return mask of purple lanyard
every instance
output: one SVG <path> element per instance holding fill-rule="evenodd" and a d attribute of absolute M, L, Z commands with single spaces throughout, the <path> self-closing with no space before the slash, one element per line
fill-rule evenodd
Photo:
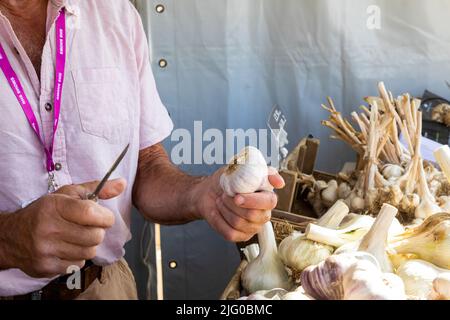
<path fill-rule="evenodd" d="M 46 147 L 42 136 L 41 138 L 40 128 L 29 101 L 24 91 L 20 81 L 13 69 L 0 42 L 0 68 L 3 72 L 8 82 L 24 112 L 30 125 L 44 148 L 46 156 L 46 168 L 49 173 L 55 170 L 55 165 L 53 159 L 53 149 L 56 131 L 58 127 L 60 113 L 63 84 L 65 72 L 66 54 L 66 34 L 65 11 L 62 8 L 55 24 L 56 28 L 56 65 L 55 72 L 54 95 L 54 111 L 53 132 L 49 148 Z"/>

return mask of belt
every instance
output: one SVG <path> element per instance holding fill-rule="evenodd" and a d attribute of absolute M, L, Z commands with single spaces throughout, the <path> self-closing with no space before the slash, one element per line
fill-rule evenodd
<path fill-rule="evenodd" d="M 70 289 L 67 284 L 67 281 L 73 274 L 64 275 L 52 281 L 40 290 L 24 295 L 11 297 L 12 300 L 72 300 L 78 297 L 83 292 L 97 279 L 101 280 L 102 271 L 103 267 L 95 265 L 90 261 L 87 261 L 84 267 L 80 271 L 80 289 Z"/>

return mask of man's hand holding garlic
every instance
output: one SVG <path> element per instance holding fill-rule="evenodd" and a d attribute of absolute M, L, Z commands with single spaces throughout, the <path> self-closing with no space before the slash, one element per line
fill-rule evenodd
<path fill-rule="evenodd" d="M 140 152 L 139 162 L 136 180 L 133 187 L 133 202 L 146 219 L 163 224 L 176 224 L 185 223 L 195 220 L 205 219 L 210 225 L 228 241 L 238 242 L 248 240 L 260 231 L 265 223 L 270 220 L 271 215 L 270 211 L 277 205 L 277 198 L 273 190 L 284 187 L 284 181 L 274 168 L 269 168 L 258 150 L 250 148 L 250 155 L 257 154 L 255 166 L 252 157 L 247 161 L 238 161 L 237 165 L 232 164 L 220 169 L 209 177 L 194 177 L 186 175 L 171 163 L 163 147 L 159 144 Z M 230 174 L 230 167 L 236 169 L 226 183 L 224 178 Z"/>
<path fill-rule="evenodd" d="M 200 188 L 199 212 L 206 221 L 218 232 L 224 236 L 227 240 L 236 242 L 241 241 L 246 241 L 259 232 L 264 224 L 271 219 L 271 210 L 277 205 L 277 197 L 273 191 L 264 191 L 249 193 L 242 193 L 231 196 L 224 192 L 220 184 L 220 178 L 226 169 L 225 167 L 216 172 L 210 177 L 205 179 L 203 184 Z M 285 185 L 282 178 L 273 168 L 269 168 L 269 173 L 268 180 L 273 188 L 281 188 Z"/>

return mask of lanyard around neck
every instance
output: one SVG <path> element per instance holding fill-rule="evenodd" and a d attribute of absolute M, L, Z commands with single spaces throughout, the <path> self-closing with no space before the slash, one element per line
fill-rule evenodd
<path fill-rule="evenodd" d="M 55 165 L 53 159 L 53 150 L 55 137 L 59 122 L 61 105 L 62 92 L 65 72 L 66 54 L 66 31 L 65 10 L 62 8 L 55 22 L 56 44 L 56 53 L 54 89 L 54 111 L 53 130 L 49 147 L 47 148 L 40 131 L 39 125 L 30 103 L 25 93 L 22 85 L 17 75 L 13 69 L 0 42 L 0 68 L 3 72 L 27 119 L 31 127 L 35 133 L 44 149 L 46 157 L 46 168 L 49 173 L 55 170 Z"/>

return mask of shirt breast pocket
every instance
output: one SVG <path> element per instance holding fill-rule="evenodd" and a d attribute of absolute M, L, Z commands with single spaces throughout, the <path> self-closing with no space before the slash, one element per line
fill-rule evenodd
<path fill-rule="evenodd" d="M 130 136 L 130 116 L 126 89 L 121 82 L 120 73 L 119 68 L 85 68 L 71 71 L 75 87 L 76 99 L 76 103 L 79 113 L 82 130 L 86 133 L 105 139 L 108 143 L 119 144 L 128 141 Z"/>

